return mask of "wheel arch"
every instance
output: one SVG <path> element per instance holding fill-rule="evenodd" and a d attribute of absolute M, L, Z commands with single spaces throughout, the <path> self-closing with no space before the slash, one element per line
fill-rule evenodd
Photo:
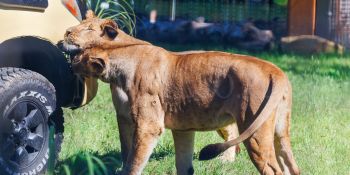
<path fill-rule="evenodd" d="M 74 107 L 75 92 L 80 86 L 76 83 L 78 83 L 77 78 L 73 73 L 67 60 L 63 53 L 52 43 L 50 41 L 43 38 L 32 36 L 21 36 L 4 41 L 0 45 L 0 67 L 11 67 L 22 68 L 30 70 L 38 73 L 42 75 L 51 82 L 54 86 L 56 90 L 57 106 L 60 107 Z"/>

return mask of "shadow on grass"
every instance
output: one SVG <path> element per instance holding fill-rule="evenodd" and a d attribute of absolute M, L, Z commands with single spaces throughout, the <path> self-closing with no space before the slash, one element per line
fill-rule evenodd
<path fill-rule="evenodd" d="M 291 72 L 295 74 L 302 75 L 313 75 L 326 76 L 331 77 L 337 79 L 344 79 L 349 77 L 350 75 L 350 67 L 346 65 L 332 64 L 334 65 L 324 65 L 310 64 L 306 63 L 303 65 L 300 63 L 291 63 L 288 65 L 280 65 L 283 70 Z"/>
<path fill-rule="evenodd" d="M 56 174 L 63 175 L 72 174 L 76 175 L 77 174 L 101 174 L 108 175 L 115 174 L 117 170 L 121 170 L 122 166 L 122 162 L 121 153 L 116 151 L 101 155 L 97 153 L 93 153 L 81 152 L 74 155 L 64 160 L 58 162 L 56 170 Z M 150 158 L 150 161 L 158 161 L 163 159 L 167 156 L 174 154 L 172 150 L 162 149 L 153 153 Z"/>
<path fill-rule="evenodd" d="M 156 160 L 157 161 L 161 160 L 168 156 L 173 155 L 174 155 L 174 152 L 172 150 L 168 149 L 160 149 L 162 150 L 154 151 L 150 158 L 150 161 Z"/>
<path fill-rule="evenodd" d="M 70 174 L 74 175 L 81 174 L 104 174 L 106 175 L 115 174 L 116 170 L 122 168 L 122 163 L 121 154 L 122 153 L 113 151 L 113 152 L 108 153 L 103 155 L 99 155 L 98 153 L 93 153 L 81 152 L 74 155 L 64 160 L 58 162 L 56 170 L 56 174 L 63 175 Z M 93 173 L 90 172 L 93 171 Z"/>

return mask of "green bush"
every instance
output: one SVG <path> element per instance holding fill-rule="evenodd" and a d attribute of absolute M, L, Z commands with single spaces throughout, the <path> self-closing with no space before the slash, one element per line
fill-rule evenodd
<path fill-rule="evenodd" d="M 101 18 L 111 19 L 115 20 L 118 24 L 119 28 L 123 29 L 124 30 L 130 34 L 133 34 L 134 32 L 136 17 L 132 7 L 130 5 L 127 0 L 121 0 L 117 1 L 113 0 L 85 0 L 86 3 L 88 8 L 94 11 L 97 16 Z"/>
<path fill-rule="evenodd" d="M 82 152 L 64 161 L 66 162 L 59 165 L 57 170 L 57 174 L 68 175 L 83 175 L 87 174 L 92 175 L 105 175 L 114 174 L 113 170 L 107 167 L 111 167 L 116 164 L 119 164 L 119 160 L 111 156 L 100 158 L 99 157 L 87 152 Z"/>

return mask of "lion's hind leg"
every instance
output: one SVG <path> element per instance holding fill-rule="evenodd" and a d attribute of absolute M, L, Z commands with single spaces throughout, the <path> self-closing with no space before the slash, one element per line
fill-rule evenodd
<path fill-rule="evenodd" d="M 284 98 L 282 102 L 280 104 L 277 109 L 276 120 L 275 143 L 275 149 L 277 157 L 278 160 L 281 167 L 284 172 L 284 174 L 291 174 L 295 175 L 300 174 L 300 172 L 293 155 L 291 147 L 290 138 L 290 131 L 291 109 L 291 102 L 286 101 L 289 99 L 285 98 Z"/>
<path fill-rule="evenodd" d="M 223 128 L 218 129 L 217 131 L 218 133 L 225 141 L 226 142 L 230 140 L 232 140 L 238 137 L 239 135 L 237 124 L 236 122 L 233 123 Z M 224 152 L 220 156 L 219 158 L 223 161 L 228 162 L 233 162 L 235 161 L 236 153 L 240 152 L 240 148 L 238 144 L 237 146 L 233 146 L 228 149 Z"/>
<path fill-rule="evenodd" d="M 267 175 L 272 175 L 277 174 L 282 175 L 282 171 L 277 161 L 275 152 L 274 147 L 275 116 L 275 112 L 273 112 L 268 120 L 248 139 L 244 141 L 244 143 L 247 149 L 250 158 L 260 173 L 260 174 Z M 251 118 L 251 116 L 248 117 Z"/>

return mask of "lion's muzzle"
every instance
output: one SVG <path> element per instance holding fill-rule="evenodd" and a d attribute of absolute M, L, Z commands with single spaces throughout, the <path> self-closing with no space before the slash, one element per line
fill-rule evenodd
<path fill-rule="evenodd" d="M 58 43 L 58 47 L 65 52 L 69 54 L 74 54 L 72 55 L 79 53 L 81 50 L 80 46 L 76 44 L 72 44 L 66 41 L 61 41 Z"/>

